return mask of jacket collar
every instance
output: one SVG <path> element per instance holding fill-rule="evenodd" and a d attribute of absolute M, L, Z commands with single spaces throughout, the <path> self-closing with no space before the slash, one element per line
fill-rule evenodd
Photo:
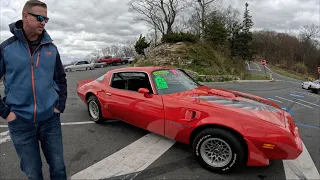
<path fill-rule="evenodd" d="M 22 30 L 23 24 L 22 20 L 17 20 L 19 21 L 9 24 L 9 26 L 10 32 L 15 36 L 19 38 L 20 40 L 25 41 L 26 41 L 26 38 L 24 37 L 23 28 Z M 42 37 L 41 42 L 42 43 L 49 43 L 53 41 L 50 36 L 44 28 Z"/>

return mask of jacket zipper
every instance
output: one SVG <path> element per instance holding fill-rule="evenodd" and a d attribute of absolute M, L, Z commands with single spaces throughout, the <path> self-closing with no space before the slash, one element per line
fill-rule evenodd
<path fill-rule="evenodd" d="M 50 42 L 43 43 L 38 46 L 34 51 L 31 55 L 31 53 L 28 43 L 28 42 L 25 37 L 23 34 L 23 36 L 26 42 L 28 49 L 30 57 L 31 68 L 32 78 L 32 87 L 34 99 L 34 118 L 33 120 L 35 124 L 36 120 L 36 111 L 37 107 L 36 100 L 35 87 L 34 76 L 34 72 L 33 57 L 35 51 L 36 53 L 36 50 L 42 45 L 47 44 Z M 38 59 L 40 55 L 41 54 L 38 54 Z"/>
<path fill-rule="evenodd" d="M 36 67 L 38 67 L 38 65 L 40 57 L 40 52 L 38 52 L 37 60 L 36 63 Z"/>

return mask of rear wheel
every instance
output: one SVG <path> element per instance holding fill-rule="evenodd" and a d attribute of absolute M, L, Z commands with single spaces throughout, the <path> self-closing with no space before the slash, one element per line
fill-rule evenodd
<path fill-rule="evenodd" d="M 233 171 L 237 168 L 245 166 L 245 152 L 246 148 L 244 146 L 241 142 L 241 140 L 232 133 L 226 130 L 219 128 L 208 128 L 198 133 L 194 139 L 192 146 L 193 150 L 193 154 L 198 162 L 205 168 L 213 172 L 221 173 L 225 173 Z"/>
<path fill-rule="evenodd" d="M 95 123 L 99 124 L 105 122 L 105 120 L 102 115 L 102 111 L 101 108 L 100 103 L 97 98 L 97 97 L 92 95 L 92 96 L 89 97 L 87 101 L 87 105 L 89 114 L 91 118 Z"/>
<path fill-rule="evenodd" d="M 117 65 L 117 62 L 115 61 L 113 61 L 112 65 L 115 66 Z"/>

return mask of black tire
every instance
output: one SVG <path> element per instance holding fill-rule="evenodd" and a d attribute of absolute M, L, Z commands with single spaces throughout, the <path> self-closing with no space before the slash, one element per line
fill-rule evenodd
<path fill-rule="evenodd" d="M 102 113 L 100 102 L 98 100 L 96 96 L 93 95 L 89 97 L 87 101 L 87 109 L 90 117 L 95 123 L 100 124 L 105 122 L 106 120 L 107 119 L 103 118 Z M 99 113 L 98 111 L 98 116 L 96 118 L 92 116 L 92 114 L 90 112 L 90 103 L 95 103 L 97 105 L 98 109 Z"/>
<path fill-rule="evenodd" d="M 119 63 L 115 62 L 117 61 L 113 61 L 112 65 L 115 66 Z"/>
<path fill-rule="evenodd" d="M 241 143 L 242 141 L 232 133 L 229 131 L 219 128 L 208 128 L 198 133 L 195 137 L 192 144 L 193 154 L 198 162 L 206 169 L 213 172 L 220 173 L 228 173 L 245 166 L 246 160 L 246 150 L 245 145 Z M 227 162 L 225 165 L 221 165 L 221 167 L 210 165 L 205 161 L 201 152 L 201 150 L 203 143 L 212 138 L 217 138 L 218 141 L 223 142 L 223 141 L 228 144 L 231 150 L 231 154 L 226 158 L 231 157 Z M 221 148 L 219 147 L 214 147 L 217 148 Z M 218 149 L 215 150 L 219 151 Z M 212 154 L 213 156 L 213 151 Z"/>

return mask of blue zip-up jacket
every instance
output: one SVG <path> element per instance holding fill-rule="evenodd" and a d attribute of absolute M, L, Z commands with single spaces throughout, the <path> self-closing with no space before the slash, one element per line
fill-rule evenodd
<path fill-rule="evenodd" d="M 2 99 L 0 95 L 0 116 L 5 119 L 6 119 L 10 112 L 14 112 L 16 116 L 31 122 L 38 122 L 47 120 L 53 115 L 55 106 L 62 113 L 64 112 L 67 96 L 67 83 L 66 76 L 60 57 L 57 47 L 52 43 L 52 39 L 45 30 L 40 44 L 35 50 L 33 54 L 30 53 L 30 49 L 26 38 L 24 35 L 22 28 L 22 21 L 20 20 L 9 25 L 10 30 L 13 36 L 0 44 L 0 78 L 3 78 L 3 83 L 5 87 L 5 94 Z"/>

